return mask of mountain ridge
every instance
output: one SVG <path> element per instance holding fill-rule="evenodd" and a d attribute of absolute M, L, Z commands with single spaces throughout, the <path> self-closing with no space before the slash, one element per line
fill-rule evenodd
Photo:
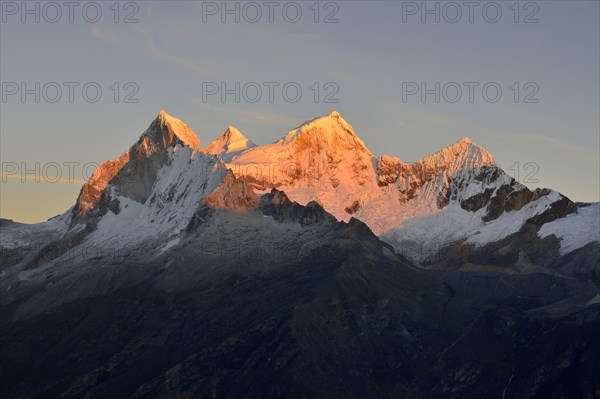
<path fill-rule="evenodd" d="M 137 141 L 118 158 L 102 163 L 82 188 L 78 198 L 68 217 L 69 227 L 60 241 L 65 248 L 100 237 L 112 242 L 127 238 L 136 242 L 159 239 L 146 232 L 149 228 L 171 237 L 182 235 L 197 209 L 208 202 L 214 206 L 227 206 L 242 211 L 256 207 L 258 197 L 275 189 L 285 192 L 286 196 L 302 205 L 317 203 L 339 220 L 349 222 L 353 217 L 361 220 L 380 238 L 417 263 L 436 257 L 436 253 L 459 245 L 485 248 L 488 243 L 515 236 L 526 225 L 535 226 L 535 234 L 527 236 L 533 241 L 545 239 L 551 230 L 563 238 L 566 234 L 556 224 L 549 228 L 543 225 L 578 213 L 578 207 L 560 193 L 546 189 L 530 190 L 505 173 L 486 149 L 466 137 L 414 163 L 405 163 L 400 158 L 387 155 L 376 157 L 337 111 L 304 122 L 271 144 L 248 146 L 249 140 L 231 125 L 205 149 L 201 149 L 199 139 L 185 123 L 162 110 Z M 585 218 L 568 218 L 577 240 L 564 239 L 565 247 L 555 243 L 553 249 L 562 257 L 566 247 L 571 252 L 600 239 L 586 233 Z M 120 227 L 120 232 L 110 234 L 111 222 Z M 432 222 L 451 227 L 439 231 Z"/>

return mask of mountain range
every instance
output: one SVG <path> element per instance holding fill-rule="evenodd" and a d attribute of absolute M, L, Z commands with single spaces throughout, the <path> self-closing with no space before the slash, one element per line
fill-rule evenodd
<path fill-rule="evenodd" d="M 530 397 L 547 398 L 594 397 L 600 394 L 600 346 L 595 334 L 600 328 L 600 204 L 576 203 L 552 189 L 530 189 L 502 171 L 488 151 L 467 137 L 412 164 L 390 155 L 375 156 L 338 112 L 304 122 L 271 144 L 257 145 L 231 125 L 206 148 L 186 124 L 162 110 L 136 142 L 119 157 L 101 164 L 82 188 L 73 206 L 63 214 L 34 226 L 0 219 L 2 266 L 0 273 L 1 371 L 6 378 L 0 387 L 2 397 L 334 397 L 421 398 Z"/>

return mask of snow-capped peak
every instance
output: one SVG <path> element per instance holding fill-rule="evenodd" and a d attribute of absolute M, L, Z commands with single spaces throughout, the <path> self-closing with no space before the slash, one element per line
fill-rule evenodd
<path fill-rule="evenodd" d="M 357 146 L 372 155 L 363 142 L 356 134 L 352 126 L 344 120 L 344 119 L 337 111 L 333 111 L 325 116 L 314 118 L 303 123 L 297 127 L 291 130 L 280 140 L 276 143 L 287 144 L 297 141 L 309 141 L 313 144 L 319 142 L 331 144 L 342 143 L 346 146 Z"/>
<path fill-rule="evenodd" d="M 223 131 L 223 135 L 233 140 L 241 139 L 245 138 L 241 132 L 238 129 L 231 125 L 230 124 L 224 133 Z"/>
<path fill-rule="evenodd" d="M 76 204 L 77 214 L 82 215 L 92 210 L 97 204 L 110 181 L 116 178 L 121 171 L 126 165 L 130 165 L 129 169 L 143 169 L 138 171 L 141 175 L 148 174 L 147 165 L 136 167 L 131 164 L 143 159 L 147 159 L 159 153 L 164 155 L 169 147 L 180 145 L 187 146 L 194 152 L 201 152 L 199 139 L 195 134 L 184 122 L 168 114 L 162 108 L 156 118 L 133 145 L 118 158 L 105 162 L 98 166 L 90 178 L 83 186 Z"/>
<path fill-rule="evenodd" d="M 155 121 L 144 134 L 144 136 L 148 137 L 155 133 L 154 124 L 157 124 L 159 128 L 166 128 L 161 137 L 152 136 L 152 139 L 157 139 L 162 140 L 162 143 L 165 148 L 175 143 L 176 139 L 178 139 L 186 145 L 197 151 L 201 151 L 200 141 L 196 135 L 189 126 L 179 119 L 168 114 L 162 109 L 161 109 Z"/>
<path fill-rule="evenodd" d="M 339 118 L 342 116 L 335 110 L 334 110 L 327 116 L 334 118 Z"/>
<path fill-rule="evenodd" d="M 166 120 L 170 118 L 173 118 L 168 114 L 167 114 L 165 110 L 161 108 L 157 117 L 162 120 Z"/>
<path fill-rule="evenodd" d="M 351 125 L 345 121 L 345 120 L 337 111 L 333 110 L 331 113 L 325 116 L 317 117 L 304 122 L 302 124 L 291 131 L 292 132 L 300 130 L 303 131 L 307 131 L 313 128 L 320 127 L 324 127 L 337 126 L 342 128 L 352 135 L 355 135 L 354 131 Z"/>
<path fill-rule="evenodd" d="M 217 155 L 221 155 L 226 162 L 233 156 L 253 147 L 257 147 L 255 143 L 248 139 L 236 128 L 230 125 L 219 137 L 218 139 L 214 141 L 206 147 L 205 152 L 209 154 Z"/>
<path fill-rule="evenodd" d="M 445 167 L 451 170 L 470 169 L 495 164 L 494 157 L 484 148 L 477 144 L 467 137 L 463 137 L 455 143 L 433 154 L 422 159 L 420 162 L 428 166 L 435 168 Z"/>

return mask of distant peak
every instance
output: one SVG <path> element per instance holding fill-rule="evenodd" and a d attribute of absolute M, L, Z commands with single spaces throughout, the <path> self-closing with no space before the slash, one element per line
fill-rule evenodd
<path fill-rule="evenodd" d="M 340 133 L 343 132 L 353 137 L 357 138 L 357 137 L 351 125 L 345 121 L 341 115 L 335 110 L 328 115 L 314 118 L 304 122 L 293 130 L 289 131 L 283 140 L 286 142 L 292 141 L 307 132 L 313 132 L 313 133 L 325 130 L 327 131 Z"/>
<path fill-rule="evenodd" d="M 354 135 L 353 127 L 349 125 L 337 111 L 333 110 L 332 112 L 327 115 L 319 117 L 314 118 L 304 122 L 294 130 L 309 128 L 314 126 L 318 126 L 326 124 L 337 123 L 341 124 L 344 128 L 348 130 Z"/>
<path fill-rule="evenodd" d="M 179 119 L 170 115 L 163 109 L 161 109 L 158 114 L 156 118 L 156 120 L 165 124 L 173 122 L 182 122 Z"/>
<path fill-rule="evenodd" d="M 233 126 L 229 125 L 225 131 L 213 142 L 207 146 L 205 152 L 211 154 L 217 154 L 222 155 L 230 153 L 239 152 L 257 146 L 253 142 L 245 137 L 238 129 Z"/>
<path fill-rule="evenodd" d="M 231 140 L 245 139 L 245 137 L 238 129 L 233 126 L 229 125 L 226 130 L 222 133 L 221 137 L 227 138 Z"/>
<path fill-rule="evenodd" d="M 461 138 L 456 142 L 429 156 L 422 159 L 420 162 L 434 166 L 451 166 L 458 169 L 465 168 L 472 168 L 495 164 L 494 158 L 486 149 L 474 142 L 466 136 Z"/>
<path fill-rule="evenodd" d="M 473 151 L 484 152 L 489 154 L 486 149 L 472 140 L 468 137 L 465 136 L 460 138 L 457 142 L 452 145 L 448 146 L 454 148 L 462 148 L 467 147 L 471 149 L 467 151 Z"/>
<path fill-rule="evenodd" d="M 167 129 L 168 137 L 161 138 L 163 139 L 165 145 L 170 145 L 172 141 L 171 139 L 175 137 L 188 146 L 195 150 L 201 150 L 200 141 L 196 135 L 187 124 L 175 117 L 170 115 L 163 109 L 161 109 L 156 117 L 155 122 L 158 122 L 159 126 Z"/>
<path fill-rule="evenodd" d="M 164 109 L 161 109 L 158 114 L 156 119 L 160 122 L 164 124 L 167 124 L 175 122 L 176 123 L 183 123 L 181 120 L 168 114 Z"/>

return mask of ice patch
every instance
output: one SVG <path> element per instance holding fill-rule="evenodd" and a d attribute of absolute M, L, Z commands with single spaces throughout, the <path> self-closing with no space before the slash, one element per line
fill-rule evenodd
<path fill-rule="evenodd" d="M 538 232 L 539 237 L 542 238 L 553 235 L 561 239 L 560 246 L 560 254 L 564 255 L 584 246 L 592 242 L 600 242 L 600 203 L 594 203 L 586 206 L 578 208 L 577 213 L 571 214 L 563 218 L 544 224 Z"/>

